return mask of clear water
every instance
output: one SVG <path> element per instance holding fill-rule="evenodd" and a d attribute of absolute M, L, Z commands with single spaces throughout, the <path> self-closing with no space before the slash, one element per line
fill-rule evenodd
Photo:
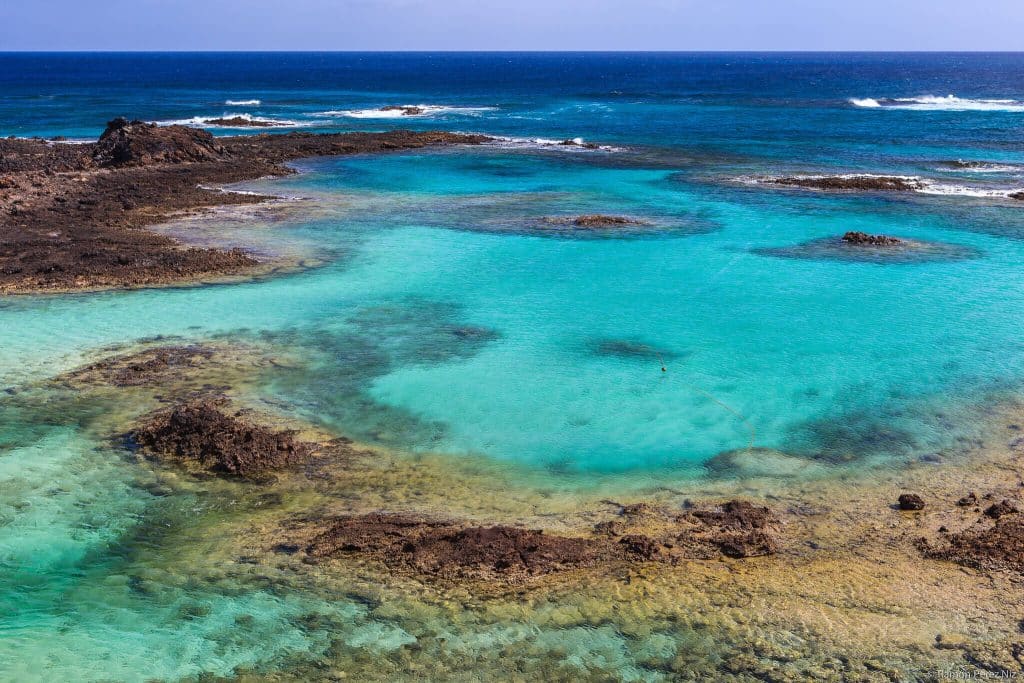
<path fill-rule="evenodd" d="M 962 191 L 936 195 L 858 196 L 775 190 L 735 180 L 757 173 L 851 171 L 907 174 L 982 193 L 1024 187 L 1024 112 L 985 100 L 1024 101 L 1020 55 L 745 55 L 0 55 L 0 134 L 90 137 L 116 114 L 169 121 L 238 111 L 324 130 L 382 129 L 399 126 L 486 132 L 516 138 L 512 143 L 384 156 L 302 161 L 299 176 L 245 184 L 245 189 L 308 197 L 309 210 L 265 226 L 248 223 L 268 243 L 312 251 L 325 260 L 324 267 L 257 283 L 15 299 L 0 302 L 0 386 L 19 387 L 73 366 L 105 346 L 163 335 L 200 339 L 222 336 L 287 347 L 303 362 L 272 374 L 263 389 L 304 416 L 361 440 L 397 449 L 489 458 L 570 488 L 594 475 L 636 475 L 659 481 L 699 481 L 709 457 L 753 443 L 801 456 L 892 466 L 959 443 L 972 430 L 971 411 L 993 393 L 1018 386 L 1022 373 L 1024 208 Z M 11 398 L 0 429 L 0 603 L 8 617 L 0 628 L 0 676 L 23 681 L 67 676 L 135 680 L 270 669 L 327 652 L 397 652 L 427 632 L 457 631 L 469 659 L 500 625 L 458 627 L 438 618 L 416 636 L 405 619 L 379 617 L 363 603 L 324 598 L 314 590 L 275 590 L 246 574 L 190 581 L 174 554 L 197 539 L 184 521 L 195 509 L 211 544 L 229 520 L 223 491 L 154 497 L 136 485 L 147 474 L 102 436 L 85 428 L 92 406 L 56 410 L 46 398 L 27 403 Z M 884 233 L 946 245 L 943 256 L 894 263 L 848 260 L 796 247 L 850 230 Z M 641 678 L 630 650 L 613 634 L 560 631 L 562 637 L 603 656 L 621 678 Z M 652 223 L 620 234 L 560 230 L 542 219 L 583 213 L 622 214 Z M 449 106 L 421 119 L 358 118 L 321 112 L 370 109 L 390 103 Z M 849 98 L 910 98 L 951 93 L 983 104 L 970 110 L 941 100 L 916 108 L 857 106 Z M 586 151 L 531 142 L 574 137 L 612 145 L 612 150 Z M 502 638 L 543 640 L 524 619 L 509 618 Z M 945 163 L 959 158 L 998 163 L 1001 170 L 958 169 Z M 236 238 L 237 220 L 213 228 Z M 228 106 L 228 100 L 260 99 L 260 105 Z"/>

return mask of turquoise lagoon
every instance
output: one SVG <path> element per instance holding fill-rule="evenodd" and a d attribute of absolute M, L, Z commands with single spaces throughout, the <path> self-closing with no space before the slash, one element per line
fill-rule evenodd
<path fill-rule="evenodd" d="M 452 72 L 452 57 L 424 57 L 422 84 L 391 63 L 345 62 L 352 84 L 280 86 L 295 64 L 227 76 L 197 56 L 212 75 L 204 89 L 181 83 L 152 55 L 132 67 L 163 87 L 159 96 L 123 83 L 94 98 L 74 89 L 48 99 L 51 80 L 16 82 L 0 109 L 10 123 L 4 133 L 94 135 L 96 122 L 130 108 L 153 120 L 219 113 L 224 97 L 260 96 L 261 115 L 315 122 L 314 129 L 387 129 L 394 121 L 317 117 L 342 99 L 352 111 L 402 101 L 452 103 L 469 110 L 401 124 L 488 132 L 516 139 L 479 147 L 299 162 L 298 175 L 236 187 L 291 198 L 281 213 L 222 213 L 167 229 L 307 257 L 318 267 L 246 283 L 4 299 L 0 308 L 0 492 L 0 680 L 167 680 L 270 675 L 328 678 L 337 666 L 396 678 L 429 661 L 428 675 L 474 680 L 495 656 L 526 675 L 601 680 L 664 680 L 673 674 L 651 662 L 718 657 L 714 638 L 667 621 L 635 633 L 599 620 L 553 618 L 564 606 L 550 602 L 496 616 L 468 599 L 466 609 L 394 607 L 364 578 L 350 593 L 243 558 L 221 556 L 220 546 L 261 511 L 262 490 L 212 482 L 185 482 L 162 490 L 163 473 L 130 458 L 122 444 L 93 426 L 112 405 L 84 402 L 41 381 L 126 345 L 149 340 L 235 340 L 281 352 L 291 359 L 257 387 L 262 397 L 328 429 L 411 458 L 423 453 L 492 463 L 531 486 L 562 490 L 680 486 L 699 495 L 714 456 L 751 445 L 778 450 L 848 474 L 904 465 L 937 452 L 954 459 L 974 438 L 986 405 L 1018 392 L 1024 369 L 1023 213 L 1011 202 L 984 193 L 1023 185 L 1020 113 L 1011 108 L 874 111 L 848 103 L 848 97 L 909 97 L 948 87 L 972 101 L 1024 96 L 1009 57 L 978 58 L 957 72 L 947 57 L 648 57 L 539 57 L 533 73 L 483 57 Z M 943 185 L 943 194 L 841 195 L 774 189 L 748 181 L 760 173 L 847 171 L 921 175 Z M 852 258 L 816 246 L 851 229 L 946 245 L 941 252 L 897 261 Z M 556 220 L 590 212 L 630 216 L 646 224 L 590 233 Z M 533 141 L 579 136 L 609 144 L 612 149 L 585 150 Z M 359 81 L 381 69 L 397 79 L 386 93 Z M 992 162 L 996 170 L 950 166 L 957 158 Z M 504 73 L 500 84 L 450 74 Z M 54 57 L 75 82 L 92 82 L 69 65 Z"/>

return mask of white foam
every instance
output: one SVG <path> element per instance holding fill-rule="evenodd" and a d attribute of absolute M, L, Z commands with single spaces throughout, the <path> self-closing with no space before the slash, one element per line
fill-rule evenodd
<path fill-rule="evenodd" d="M 960 160 L 960 166 L 953 166 L 938 168 L 939 171 L 947 173 L 1012 173 L 1024 171 L 1024 165 L 1007 164 L 983 162 L 966 162 Z"/>
<path fill-rule="evenodd" d="M 849 98 L 849 103 L 855 106 L 865 108 L 893 109 L 925 111 L 985 111 L 1024 112 L 1024 101 L 1004 98 L 983 98 L 979 99 L 963 98 L 951 94 L 946 96 L 925 95 L 916 97 L 896 98 Z"/>
<path fill-rule="evenodd" d="M 982 188 L 956 184 L 940 183 L 917 176 L 886 174 L 850 173 L 846 174 L 811 174 L 760 176 L 737 176 L 736 181 L 746 184 L 772 184 L 783 178 L 799 178 L 811 180 L 826 178 L 842 178 L 846 179 L 867 178 L 896 178 L 916 185 L 907 191 L 921 194 L 949 196 L 960 196 L 982 198 L 1008 198 L 1013 194 L 1024 192 L 1024 188 Z"/>
<path fill-rule="evenodd" d="M 219 116 L 197 116 L 193 118 L 155 122 L 160 126 L 179 125 L 204 128 L 218 128 L 241 129 L 247 130 L 265 128 L 284 128 L 305 127 L 323 124 L 319 121 L 299 121 L 261 117 L 245 113 L 225 113 Z M 248 121 L 269 124 L 265 126 L 229 125 L 214 124 L 210 122 L 220 119 L 231 119 L 240 118 Z"/>
<path fill-rule="evenodd" d="M 622 151 L 621 147 L 606 145 L 594 145 L 586 143 L 584 139 L 580 137 L 562 140 L 543 138 L 528 138 L 495 136 L 488 145 L 509 148 L 522 148 L 557 149 L 570 152 L 591 151 L 617 152 Z"/>
<path fill-rule="evenodd" d="M 225 105 L 230 106 L 257 106 L 263 103 L 260 99 L 234 100 L 229 99 L 225 101 Z"/>
<path fill-rule="evenodd" d="M 1024 188 L 997 189 L 987 188 L 978 188 L 954 184 L 948 184 L 927 182 L 921 188 L 915 191 L 923 194 L 953 196 L 961 196 L 983 198 L 1007 198 L 1012 194 L 1024 192 Z"/>
<path fill-rule="evenodd" d="M 418 105 L 398 105 L 399 108 L 389 108 L 330 110 L 317 114 L 323 116 L 356 118 L 363 119 L 383 119 L 424 118 L 447 115 L 477 116 L 484 112 L 497 110 L 497 107 L 468 107 L 416 104 Z M 420 111 L 416 113 L 408 113 L 412 107 Z"/>
<path fill-rule="evenodd" d="M 871 98 L 850 98 L 849 102 L 855 106 L 867 108 L 878 108 L 882 106 L 878 100 Z"/>

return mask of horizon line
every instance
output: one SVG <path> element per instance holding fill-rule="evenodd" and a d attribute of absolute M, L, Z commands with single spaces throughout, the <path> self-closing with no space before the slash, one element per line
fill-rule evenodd
<path fill-rule="evenodd" d="M 1002 54 L 1009 55 L 1024 54 L 1024 50 L 903 50 L 857 49 L 821 50 L 813 49 L 759 49 L 651 50 L 561 49 L 517 49 L 497 50 L 475 49 L 419 49 L 413 50 L 391 49 L 366 50 L 326 49 L 300 50 L 288 49 L 176 49 L 154 50 L 86 48 L 82 49 L 48 49 L 0 50 L 0 55 L 27 54 L 265 54 L 269 53 L 286 54 Z"/>

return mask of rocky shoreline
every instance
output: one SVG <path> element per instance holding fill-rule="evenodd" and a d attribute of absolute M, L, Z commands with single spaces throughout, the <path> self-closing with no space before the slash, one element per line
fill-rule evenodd
<path fill-rule="evenodd" d="M 0 139 L 0 294 L 29 293 L 181 284 L 207 279 L 259 274 L 266 267 L 244 249 L 189 248 L 168 237 L 145 230 L 176 213 L 218 205 L 259 203 L 268 197 L 220 192 L 207 186 L 293 173 L 286 162 L 305 157 L 370 153 L 419 148 L 430 145 L 479 144 L 489 139 L 483 136 L 435 132 L 392 131 L 384 133 L 311 134 L 305 133 L 269 134 L 216 138 L 208 132 L 183 126 L 163 126 L 115 118 L 95 144 L 63 144 L 34 139 Z"/>

